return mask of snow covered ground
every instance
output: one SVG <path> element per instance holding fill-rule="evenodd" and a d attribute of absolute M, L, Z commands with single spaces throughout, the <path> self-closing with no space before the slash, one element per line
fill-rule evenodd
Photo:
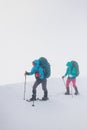
<path fill-rule="evenodd" d="M 23 101 L 24 87 L 24 83 L 11 84 L 9 85 L 0 86 L 0 130 L 87 130 L 87 81 L 86 83 L 87 79 L 85 78 L 78 78 L 77 81 L 78 88 L 80 93 L 78 96 L 72 95 L 64 95 L 65 89 L 65 87 L 61 78 L 59 79 L 53 78 L 48 80 L 48 84 L 49 98 L 51 100 L 40 102 L 42 101 L 37 101 L 36 100 L 34 108 L 32 105 L 32 102 L 29 102 L 29 103 L 24 100 Z M 33 82 L 28 82 L 27 80 L 26 89 L 26 99 L 31 97 L 32 93 L 32 88 Z M 39 97 L 39 98 L 43 96 L 43 92 L 41 88 L 41 86 L 39 86 L 37 90 L 37 97 Z M 74 90 L 72 89 L 73 94 L 74 94 Z"/>

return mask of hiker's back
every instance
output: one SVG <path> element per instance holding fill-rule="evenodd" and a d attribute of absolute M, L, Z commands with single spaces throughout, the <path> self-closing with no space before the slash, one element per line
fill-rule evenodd
<path fill-rule="evenodd" d="M 51 69 L 50 65 L 48 61 L 45 57 L 41 57 L 39 58 L 40 64 L 40 66 L 43 68 L 44 72 L 45 78 L 49 78 L 51 74 Z"/>
<path fill-rule="evenodd" d="M 79 70 L 79 66 L 77 61 L 72 60 L 71 62 L 72 62 L 73 69 L 74 67 L 76 70 L 76 77 L 79 76 L 79 72 L 80 74 Z"/>

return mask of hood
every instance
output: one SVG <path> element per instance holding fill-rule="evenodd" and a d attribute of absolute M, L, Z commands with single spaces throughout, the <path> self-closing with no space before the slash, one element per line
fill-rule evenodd
<path fill-rule="evenodd" d="M 67 61 L 66 66 L 71 67 L 72 67 L 72 62 L 68 62 Z"/>
<path fill-rule="evenodd" d="M 32 62 L 34 66 L 39 66 L 39 60 L 35 60 Z"/>

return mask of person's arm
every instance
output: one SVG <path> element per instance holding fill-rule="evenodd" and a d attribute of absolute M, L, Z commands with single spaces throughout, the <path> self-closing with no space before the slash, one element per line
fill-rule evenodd
<path fill-rule="evenodd" d="M 25 75 L 33 75 L 35 72 L 35 68 L 33 67 L 30 72 L 25 71 Z"/>
<path fill-rule="evenodd" d="M 66 71 L 66 73 L 61 77 L 64 78 L 68 75 L 68 67 Z"/>

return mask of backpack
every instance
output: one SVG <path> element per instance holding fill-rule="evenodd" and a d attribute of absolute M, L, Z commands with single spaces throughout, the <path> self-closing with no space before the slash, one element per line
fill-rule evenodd
<path fill-rule="evenodd" d="M 79 76 L 79 72 L 80 74 L 79 70 L 79 66 L 77 62 L 75 61 L 71 61 L 74 68 L 76 68 L 76 76 Z"/>
<path fill-rule="evenodd" d="M 39 58 L 40 64 L 40 65 L 43 69 L 45 77 L 45 78 L 49 78 L 51 74 L 51 69 L 50 65 L 48 61 L 45 57 L 41 57 Z"/>

